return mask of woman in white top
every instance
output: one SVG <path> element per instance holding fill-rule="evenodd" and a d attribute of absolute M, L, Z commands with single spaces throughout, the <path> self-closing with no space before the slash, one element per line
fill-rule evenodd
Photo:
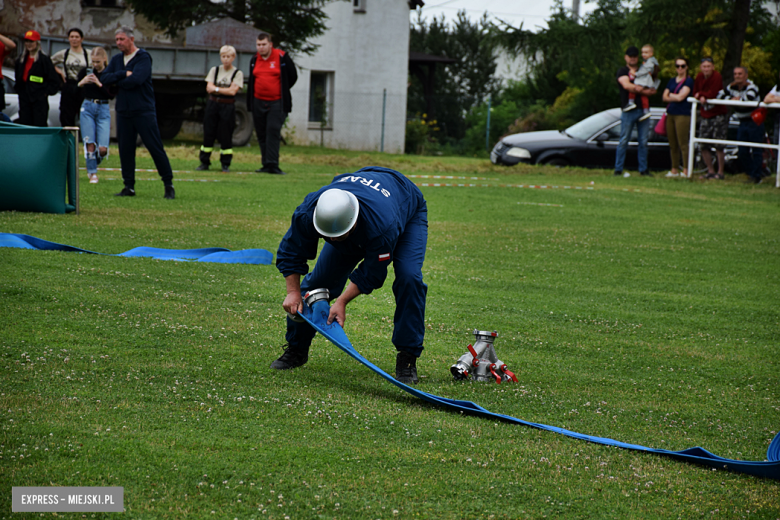
<path fill-rule="evenodd" d="M 69 48 L 55 53 L 52 57 L 52 62 L 63 81 L 61 89 L 60 112 L 60 121 L 62 126 L 74 126 L 76 116 L 79 112 L 83 99 L 83 92 L 78 86 L 78 75 L 87 68 L 92 66 L 91 58 L 86 49 L 82 46 L 83 38 L 83 30 L 73 27 L 68 32 Z"/>
<path fill-rule="evenodd" d="M 215 140 L 219 140 L 221 146 L 220 160 L 223 172 L 229 172 L 233 153 L 232 146 L 232 136 L 235 125 L 235 96 L 243 85 L 243 73 L 232 65 L 236 57 L 236 51 L 234 47 L 227 45 L 220 48 L 220 58 L 222 65 L 211 69 L 205 79 L 207 83 L 206 89 L 209 95 L 204 118 L 204 139 L 200 154 L 200 165 L 195 169 L 200 171 L 208 170 Z"/>

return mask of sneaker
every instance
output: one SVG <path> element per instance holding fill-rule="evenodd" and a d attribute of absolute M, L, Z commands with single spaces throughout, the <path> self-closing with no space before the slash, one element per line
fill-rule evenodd
<path fill-rule="evenodd" d="M 271 173 L 268 167 L 266 166 L 264 166 L 260 168 L 254 171 L 257 173 Z"/>
<path fill-rule="evenodd" d="M 615 171 L 614 174 L 614 176 L 622 177 L 623 176 L 623 172 L 619 171 Z"/>
<path fill-rule="evenodd" d="M 638 118 L 638 121 L 643 121 L 651 117 L 651 113 L 648 111 Z"/>
<path fill-rule="evenodd" d="M 175 190 L 172 184 L 168 186 L 165 186 L 164 198 L 172 200 L 175 199 Z"/>
<path fill-rule="evenodd" d="M 115 196 L 122 197 L 130 197 L 135 196 L 135 192 L 133 188 L 124 187 L 120 192 L 115 194 Z"/>
<path fill-rule="evenodd" d="M 400 382 L 408 385 L 412 383 L 416 385 L 419 381 L 416 366 L 417 357 L 406 352 L 399 351 L 397 354 L 395 374 L 395 379 Z"/>
<path fill-rule="evenodd" d="M 89 183 L 93 184 L 97 184 L 98 183 L 98 179 L 97 174 L 93 174 L 89 175 Z"/>
<path fill-rule="evenodd" d="M 206 171 L 209 169 L 209 165 L 204 163 L 202 163 L 194 170 L 199 171 Z"/>
<path fill-rule="evenodd" d="M 680 177 L 680 174 L 678 173 L 674 173 L 670 171 L 664 176 L 668 178 L 673 178 Z"/>
<path fill-rule="evenodd" d="M 229 167 L 227 166 L 222 166 L 222 172 L 225 173 L 229 173 L 230 171 Z"/>
<path fill-rule="evenodd" d="M 625 172 L 621 175 L 625 178 L 629 178 L 631 176 L 629 172 Z"/>
<path fill-rule="evenodd" d="M 623 112 L 627 112 L 633 110 L 637 108 L 637 106 L 635 103 L 631 102 L 628 102 L 630 103 L 623 108 Z"/>
<path fill-rule="evenodd" d="M 267 169 L 266 173 L 281 175 L 285 175 L 287 174 L 283 171 L 277 166 L 268 166 Z"/>
<path fill-rule="evenodd" d="M 640 176 L 645 176 L 652 177 L 652 174 L 648 171 L 642 171 L 641 173 L 640 171 Z"/>
<path fill-rule="evenodd" d="M 298 367 L 304 365 L 308 360 L 308 355 L 309 347 L 302 348 L 300 347 L 294 347 L 288 344 L 282 346 L 284 353 L 277 359 L 271 363 L 270 368 L 278 370 L 286 370 Z"/>

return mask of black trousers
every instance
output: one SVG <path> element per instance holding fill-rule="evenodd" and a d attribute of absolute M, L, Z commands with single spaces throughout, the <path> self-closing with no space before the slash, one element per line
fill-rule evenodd
<path fill-rule="evenodd" d="M 232 136 L 235 125 L 235 105 L 231 103 L 219 103 L 212 100 L 208 100 L 204 117 L 204 139 L 200 154 L 200 162 L 207 165 L 210 163 L 210 157 L 215 141 L 219 140 L 221 147 L 220 161 L 223 167 L 229 167 L 231 163 L 233 153 L 232 146 Z"/>
<path fill-rule="evenodd" d="M 83 101 L 83 90 L 78 87 L 78 82 L 74 80 L 69 79 L 63 86 L 61 93 L 60 104 L 60 122 L 62 126 L 75 126 L 76 115 L 78 114 Z"/>
<path fill-rule="evenodd" d="M 166 186 L 172 185 L 173 174 L 168 157 L 163 147 L 155 112 L 145 112 L 143 113 L 117 113 L 117 128 L 120 160 L 124 185 L 134 190 L 136 161 L 135 163 L 136 139 L 140 135 L 143 143 L 149 151 L 159 174 Z"/>
<path fill-rule="evenodd" d="M 19 117 L 17 122 L 24 125 L 40 127 L 48 127 L 48 115 L 49 109 L 48 96 L 40 100 L 31 102 L 26 96 L 19 96 L 18 100 L 19 104 Z"/>
<path fill-rule="evenodd" d="M 256 132 L 261 152 L 263 166 L 278 166 L 279 162 L 279 149 L 281 138 L 281 130 L 287 115 L 282 111 L 281 100 L 273 101 L 265 101 L 253 99 L 253 118 Z"/>

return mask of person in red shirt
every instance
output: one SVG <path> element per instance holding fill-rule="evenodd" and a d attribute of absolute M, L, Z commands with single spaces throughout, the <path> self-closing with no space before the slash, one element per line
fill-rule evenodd
<path fill-rule="evenodd" d="M 728 130 L 728 108 L 723 105 L 707 105 L 707 99 L 716 99 L 723 86 L 722 74 L 715 70 L 712 58 L 705 57 L 701 59 L 700 70 L 694 81 L 693 95 L 700 103 L 700 125 L 697 137 L 712 139 L 726 139 Z M 724 179 L 725 160 L 724 145 L 720 144 L 711 145 L 702 143 L 700 147 L 701 153 L 708 170 L 706 178 L 711 179 Z M 718 164 L 718 174 L 715 173 L 712 160 L 711 147 L 715 147 Z"/>
<path fill-rule="evenodd" d="M 42 127 L 48 126 L 48 115 L 49 109 L 48 96 L 54 95 L 58 92 L 60 79 L 49 57 L 41 51 L 40 40 L 40 34 L 33 30 L 27 30 L 23 36 L 25 50 L 16 62 L 15 75 L 16 82 L 15 87 L 18 95 L 19 105 L 19 124 Z"/>
<path fill-rule="evenodd" d="M 16 43 L 2 34 L 0 34 L 0 68 L 4 63 L 6 56 L 10 55 L 16 48 Z M 0 120 L 10 122 L 10 118 L 1 112 L 6 109 L 4 82 L 0 77 Z"/>
<path fill-rule="evenodd" d="M 262 158 L 262 167 L 256 172 L 285 175 L 279 167 L 279 147 L 281 139 L 281 130 L 287 115 L 291 111 L 292 103 L 290 89 L 297 80 L 297 70 L 292 60 L 287 53 L 273 47 L 271 35 L 265 32 L 259 32 L 257 39 L 257 54 L 250 60 L 250 72 L 248 84 L 247 107 L 252 113 Z"/>

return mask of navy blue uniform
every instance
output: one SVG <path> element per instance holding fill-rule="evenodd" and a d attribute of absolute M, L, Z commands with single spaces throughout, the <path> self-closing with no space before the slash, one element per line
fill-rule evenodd
<path fill-rule="evenodd" d="M 386 168 L 368 167 L 356 172 L 335 177 L 332 183 L 308 195 L 293 214 L 291 226 L 281 241 L 277 254 L 277 267 L 284 277 L 294 274 L 306 275 L 301 284 L 302 295 L 311 289 L 328 288 L 331 298 L 337 298 L 341 294 L 348 278 L 365 295 L 383 286 L 391 261 L 395 272 L 393 287 L 396 303 L 392 341 L 398 350 L 410 353 L 418 357 L 423 350 L 425 302 L 427 291 L 421 272 L 427 244 L 427 205 L 420 190 L 402 174 Z M 345 241 L 333 241 L 318 234 L 313 224 L 313 214 L 320 196 L 323 192 L 335 188 L 350 192 L 359 200 L 360 208 L 356 225 Z M 293 322 L 288 317 L 286 338 L 291 347 L 308 347 L 315 333 L 309 324 Z M 325 242 L 313 271 L 308 274 L 308 261 L 316 257 L 319 238 L 324 238 Z"/>
<path fill-rule="evenodd" d="M 100 77 L 103 84 L 116 84 L 118 88 L 116 100 L 117 128 L 122 175 L 125 186 L 132 189 L 135 181 L 135 156 L 137 135 L 140 135 L 143 142 L 153 159 L 158 172 L 166 186 L 172 186 L 173 173 L 167 156 L 164 150 L 157 121 L 154 92 L 152 81 L 152 59 L 148 52 L 140 48 L 134 56 L 125 66 L 124 55 L 120 53 L 112 57 L 107 67 Z M 131 77 L 126 75 L 126 71 L 132 71 Z"/>

